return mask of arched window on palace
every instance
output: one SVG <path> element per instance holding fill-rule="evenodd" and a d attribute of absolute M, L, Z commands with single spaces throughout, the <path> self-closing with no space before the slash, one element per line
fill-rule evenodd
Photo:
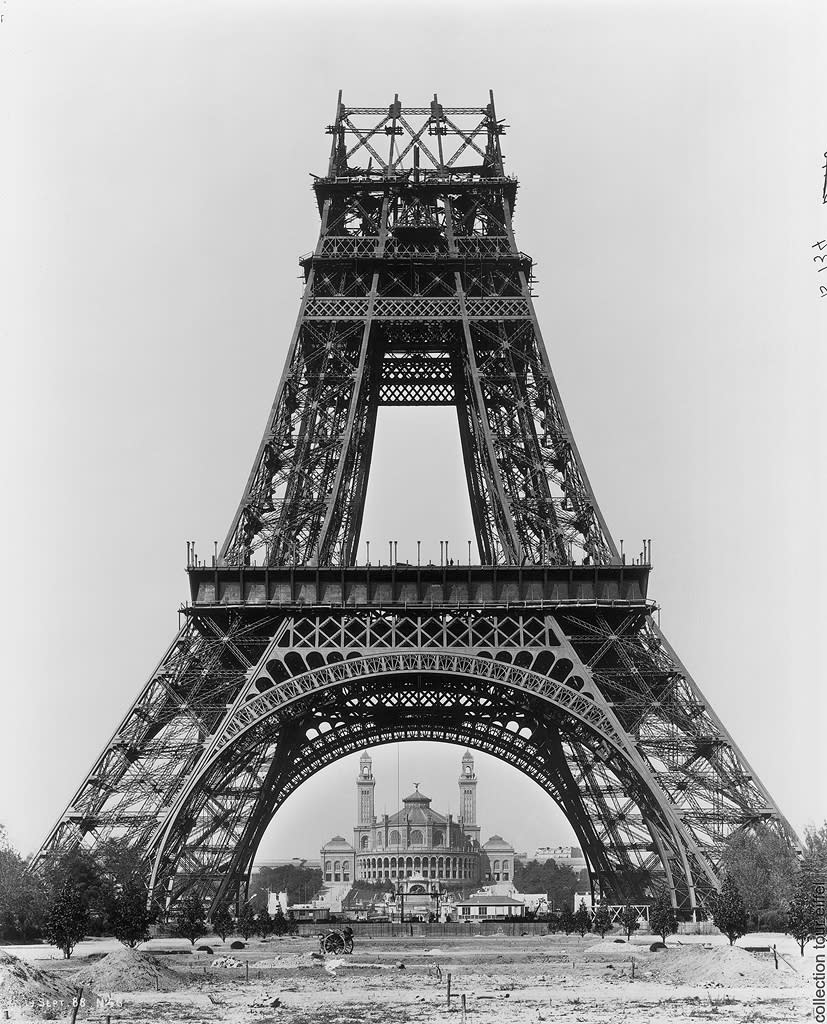
<path fill-rule="evenodd" d="M 368 848 L 369 837 L 366 834 L 361 836 L 360 841 L 360 848 L 364 850 Z"/>
<path fill-rule="evenodd" d="M 390 845 L 398 846 L 400 843 L 400 833 L 394 830 L 390 833 L 389 840 Z"/>
<path fill-rule="evenodd" d="M 410 839 L 411 845 L 423 845 L 423 835 L 422 831 L 418 829 L 414 829 L 410 835 Z"/>

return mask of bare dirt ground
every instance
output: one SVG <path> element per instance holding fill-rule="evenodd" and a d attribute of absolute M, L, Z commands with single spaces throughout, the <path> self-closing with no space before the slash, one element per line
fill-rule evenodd
<path fill-rule="evenodd" d="M 112 942 L 98 947 L 89 958 L 84 947 L 69 961 L 46 959 L 49 947 L 27 947 L 24 954 L 59 983 L 74 984 L 80 976 L 98 997 L 95 1007 L 85 1006 L 77 1019 L 135 1023 L 224 1022 L 231 1024 L 427 1024 L 438 1021 L 463 1022 L 462 995 L 468 1024 L 534 1024 L 539 1021 L 645 1024 L 710 1022 L 796 1022 L 810 1019 L 809 959 L 789 958 L 800 973 L 784 964 L 776 971 L 772 957 L 729 948 L 721 938 L 674 937 L 665 952 L 649 952 L 650 937 L 637 939 L 631 946 L 589 936 L 490 936 L 358 939 L 353 956 L 320 959 L 310 955 L 319 947 L 312 937 L 250 942 L 243 951 L 231 951 L 228 943 L 207 939 L 216 954 L 157 955 L 157 963 L 143 953 L 132 966 L 120 951 L 108 960 L 99 959 Z M 39 1021 L 43 1014 L 14 1002 L 7 1005 L 10 1021 Z M 776 941 L 789 954 L 790 941 L 776 935 L 743 940 L 741 945 L 766 945 Z M 126 979 L 141 975 L 150 989 L 128 992 Z M 52 1009 L 52 1019 L 69 1020 L 68 1006 Z M 156 990 L 153 979 L 160 974 L 167 981 Z M 447 982 L 450 971 L 452 998 L 448 1003 Z M 23 949 L 9 949 L 16 956 L 24 955 Z M 4 988 L 0 977 L 0 1009 Z M 231 955 L 231 966 L 220 966 Z"/>

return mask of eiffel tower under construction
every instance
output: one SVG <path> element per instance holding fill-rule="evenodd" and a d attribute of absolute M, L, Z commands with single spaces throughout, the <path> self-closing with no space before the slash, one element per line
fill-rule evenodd
<path fill-rule="evenodd" d="M 530 294 L 532 259 L 517 248 L 512 222 L 519 183 L 504 171 L 501 143 L 505 128 L 491 98 L 482 107 L 406 106 L 346 107 L 338 95 L 327 173 L 312 182 L 321 222 L 316 250 L 301 260 L 305 286 L 283 373 L 242 497 L 220 552 L 203 560 L 190 545 L 187 570 L 190 590 L 182 627 L 45 841 L 36 862 L 114 839 L 143 853 L 150 902 L 168 914 L 183 894 L 196 890 L 212 910 L 243 895 L 258 844 L 279 806 L 305 779 L 344 756 L 381 744 L 412 740 L 444 741 L 488 752 L 533 778 L 564 812 L 587 858 L 592 887 L 615 900 L 639 899 L 665 880 L 682 915 L 694 916 L 719 886 L 722 846 L 731 835 L 764 824 L 794 844 L 794 833 L 652 618 L 649 547 L 627 561 L 618 550 L 597 503 L 555 383 Z M 383 406 L 455 406 L 479 561 L 475 564 L 356 564 L 378 407 Z"/>

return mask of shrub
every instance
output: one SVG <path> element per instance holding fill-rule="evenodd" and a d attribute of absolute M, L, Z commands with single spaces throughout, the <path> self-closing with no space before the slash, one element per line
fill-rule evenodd
<path fill-rule="evenodd" d="M 256 915 L 253 906 L 249 903 L 245 903 L 239 914 L 237 925 L 238 930 L 245 940 L 249 940 L 250 936 L 256 931 Z"/>
<path fill-rule="evenodd" d="M 147 891 L 137 879 L 112 897 L 109 917 L 114 936 L 127 947 L 133 948 L 149 937 L 149 926 L 153 917 L 147 907 Z"/>
<path fill-rule="evenodd" d="M 179 935 L 190 940 L 193 945 L 196 939 L 206 933 L 205 909 L 200 896 L 196 893 L 189 893 L 180 900 L 177 909 L 178 913 L 177 920 L 177 931 Z"/>
<path fill-rule="evenodd" d="M 731 946 L 737 938 L 745 934 L 748 928 L 747 913 L 739 890 L 732 876 L 726 874 L 721 890 L 711 901 L 713 922 L 729 939 Z"/>
<path fill-rule="evenodd" d="M 600 934 L 603 939 L 607 931 L 611 931 L 612 927 L 611 916 L 607 906 L 602 903 L 596 910 L 592 926 L 594 931 Z"/>
<path fill-rule="evenodd" d="M 64 958 L 69 959 L 76 944 L 85 934 L 89 919 L 89 914 L 79 889 L 68 877 L 59 892 L 53 897 L 52 905 L 47 916 L 45 932 L 48 941 L 59 947 L 63 952 Z"/>
<path fill-rule="evenodd" d="M 289 929 L 289 923 L 285 917 L 281 905 L 277 904 L 275 913 L 272 919 L 272 933 L 278 936 L 281 936 L 288 933 Z"/>
<path fill-rule="evenodd" d="M 581 900 L 577 911 L 574 915 L 573 924 L 574 930 L 578 932 L 582 939 L 591 929 L 591 918 L 589 913 L 586 908 L 583 900 Z"/>
<path fill-rule="evenodd" d="M 810 878 L 802 872 L 791 901 L 787 919 L 786 931 L 794 937 L 800 948 L 801 955 L 803 958 L 805 945 L 819 934 L 823 918 L 823 903 L 818 902 L 815 891 L 815 886 L 810 884 Z"/>
<path fill-rule="evenodd" d="M 665 946 L 667 936 L 677 932 L 677 920 L 675 911 L 672 904 L 671 891 L 668 886 L 663 885 L 656 892 L 654 901 L 649 910 L 649 923 L 652 933 L 660 936 Z"/>
<path fill-rule="evenodd" d="M 631 934 L 640 928 L 638 911 L 627 902 L 619 918 L 619 923 L 626 934 L 627 940 L 631 940 Z"/>
<path fill-rule="evenodd" d="M 266 907 L 263 907 L 256 916 L 255 923 L 255 931 L 262 939 L 266 939 L 273 931 L 273 921 Z"/>
<path fill-rule="evenodd" d="M 212 927 L 215 933 L 220 936 L 225 943 L 227 935 L 232 931 L 233 923 L 228 907 L 222 904 L 215 912 L 212 919 Z"/>

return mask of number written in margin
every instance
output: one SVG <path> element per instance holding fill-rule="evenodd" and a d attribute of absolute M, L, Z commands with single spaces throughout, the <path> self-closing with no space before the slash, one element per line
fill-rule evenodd
<path fill-rule="evenodd" d="M 813 262 L 820 262 L 825 265 L 818 268 L 818 273 L 827 268 L 827 263 L 824 262 L 827 260 L 827 253 L 826 253 L 813 256 Z M 822 240 L 813 244 L 810 248 L 818 248 L 820 252 L 827 247 L 827 240 Z M 820 297 L 827 297 L 827 287 L 823 285 L 820 285 Z"/>

